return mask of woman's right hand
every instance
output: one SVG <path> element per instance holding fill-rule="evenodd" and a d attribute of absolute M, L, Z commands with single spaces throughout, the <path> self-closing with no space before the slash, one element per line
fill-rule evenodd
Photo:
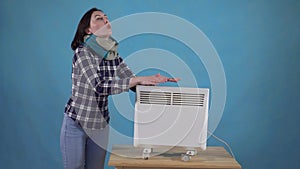
<path fill-rule="evenodd" d="M 133 87 L 137 85 L 156 85 L 160 83 L 164 83 L 169 81 L 170 82 L 176 82 L 180 80 L 179 78 L 170 78 L 163 76 L 159 74 L 155 74 L 157 75 L 149 76 L 143 76 L 135 77 L 130 80 L 130 87 Z M 173 80 L 170 80 L 171 79 Z"/>

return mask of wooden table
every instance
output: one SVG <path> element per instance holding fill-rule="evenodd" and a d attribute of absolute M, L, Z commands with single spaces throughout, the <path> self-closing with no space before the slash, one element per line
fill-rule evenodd
<path fill-rule="evenodd" d="M 181 160 L 181 155 L 186 152 L 185 148 L 179 147 L 169 148 L 163 147 L 154 147 L 152 154 L 156 156 L 151 156 L 148 160 L 144 160 L 141 156 L 142 154 L 143 148 L 138 148 L 128 145 L 114 145 L 112 150 L 108 164 L 110 166 L 114 166 L 118 169 L 174 169 L 172 168 L 181 169 L 197 169 L 201 168 L 217 169 L 224 168 L 229 169 L 241 169 L 241 165 L 222 147 L 209 147 L 204 151 L 197 149 L 198 153 L 197 155 L 192 157 L 190 161 L 185 162 Z"/>

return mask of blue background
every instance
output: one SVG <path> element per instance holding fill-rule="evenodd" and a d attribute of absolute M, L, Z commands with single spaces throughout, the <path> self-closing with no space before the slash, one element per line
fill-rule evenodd
<path fill-rule="evenodd" d="M 142 12 L 163 12 L 179 16 L 194 24 L 206 34 L 216 48 L 224 67 L 227 83 L 227 98 L 224 113 L 215 134 L 224 139 L 230 144 L 236 156 L 237 161 L 246 169 L 255 168 L 300 168 L 300 139 L 299 132 L 300 106 L 299 102 L 300 70 L 300 33 L 300 2 L 296 0 L 280 1 L 255 0 L 251 1 L 234 0 L 222 1 L 175 1 L 165 0 L 107 1 L 109 0 L 95 1 L 70 0 L 66 1 L 37 1 L 29 0 L 25 1 L 8 0 L 0 2 L 0 14 L 1 18 L 0 31 L 1 52 L 0 73 L 0 105 L 1 111 L 0 130 L 1 134 L 0 155 L 0 168 L 11 169 L 23 168 L 30 169 L 41 168 L 46 169 L 63 168 L 59 146 L 59 138 L 64 106 L 71 92 L 71 65 L 72 53 L 70 46 L 77 25 L 83 13 L 93 6 L 104 10 L 111 20 L 130 14 Z M 147 35 L 130 38 L 121 43 L 120 52 L 124 58 L 132 52 L 145 48 L 154 47 L 169 50 L 182 57 L 196 74 L 203 69 L 192 64 L 197 58 L 183 45 L 174 40 L 161 37 Z M 121 119 L 117 126 L 123 134 L 132 135 L 132 123 Z M 204 86 L 209 87 L 209 81 L 205 72 L 203 77 L 197 77 L 200 87 Z M 224 145 L 210 137 L 208 145 Z M 119 120 L 119 115 L 113 116 L 113 123 Z M 163 44 L 157 43 L 156 38 L 162 38 Z M 182 55 L 181 51 L 186 51 L 189 55 Z"/>

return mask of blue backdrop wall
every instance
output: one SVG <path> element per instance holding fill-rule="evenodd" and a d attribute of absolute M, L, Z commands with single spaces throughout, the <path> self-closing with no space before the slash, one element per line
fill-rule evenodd
<path fill-rule="evenodd" d="M 226 76 L 227 88 L 226 104 L 222 118 L 214 133 L 228 142 L 234 151 L 236 158 L 245 169 L 256 168 L 300 168 L 300 132 L 298 122 L 300 118 L 299 90 L 300 82 L 299 76 L 300 72 L 300 28 L 300 2 L 296 0 L 278 1 L 257 0 L 249 1 L 240 0 L 212 1 L 180 0 L 176 1 L 142 0 L 127 1 L 117 0 L 89 1 L 75 0 L 57 1 L 35 1 L 31 0 L 23 1 L 9 0 L 0 2 L 0 15 L 2 20 L 0 25 L 1 43 L 0 82 L 0 106 L 1 110 L 0 127 L 1 136 L 0 153 L 0 168 L 11 169 L 24 168 L 28 169 L 41 168 L 46 169 L 63 168 L 59 146 L 59 138 L 64 106 L 71 92 L 71 82 L 70 77 L 72 53 L 70 46 L 76 27 L 83 13 L 93 6 L 104 10 L 111 20 L 131 14 L 143 12 L 160 12 L 175 15 L 185 19 L 195 25 L 205 33 L 216 49 L 222 62 Z M 203 67 L 192 64 L 196 58 L 193 53 L 175 40 L 153 35 L 146 35 L 126 39 L 121 44 L 120 53 L 124 58 L 133 52 L 145 48 L 161 48 L 171 51 L 179 56 L 190 66 L 193 73 L 203 72 Z M 124 120 L 113 110 L 112 121 L 120 131 L 128 136 L 132 135 L 133 126 L 132 122 Z M 200 87 L 210 87 L 208 75 L 204 72 L 202 76 L 195 77 Z M 216 145 L 225 146 L 211 138 L 207 141 L 209 146 Z M 187 55 L 183 55 L 182 51 L 186 51 Z M 164 43 L 158 42 L 159 37 Z M 111 111 L 116 108 L 111 106 Z M 162 58 L 162 62 L 168 62 Z"/>

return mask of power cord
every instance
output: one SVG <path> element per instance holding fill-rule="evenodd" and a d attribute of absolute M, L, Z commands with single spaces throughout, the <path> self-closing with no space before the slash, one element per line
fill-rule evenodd
<path fill-rule="evenodd" d="M 227 142 L 214 135 L 214 134 L 209 131 L 207 131 L 208 133 L 209 134 L 217 140 L 221 142 L 226 145 L 229 150 L 231 155 L 232 155 L 233 158 L 235 158 L 233 151 L 232 151 L 230 146 L 229 146 Z"/>

